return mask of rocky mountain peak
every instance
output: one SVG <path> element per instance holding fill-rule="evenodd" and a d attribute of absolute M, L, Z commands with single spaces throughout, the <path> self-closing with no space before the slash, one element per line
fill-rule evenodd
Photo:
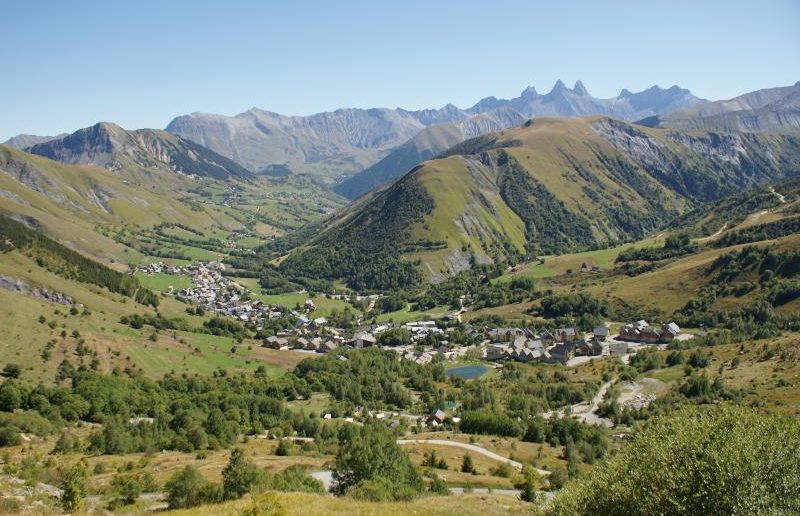
<path fill-rule="evenodd" d="M 562 80 L 558 79 L 551 90 L 548 95 L 552 96 L 558 94 L 560 94 L 564 92 L 569 91 L 569 89 Z"/>
<path fill-rule="evenodd" d="M 587 96 L 590 94 L 589 93 L 585 87 L 581 80 L 577 80 L 572 91 L 576 94 L 583 96 Z"/>

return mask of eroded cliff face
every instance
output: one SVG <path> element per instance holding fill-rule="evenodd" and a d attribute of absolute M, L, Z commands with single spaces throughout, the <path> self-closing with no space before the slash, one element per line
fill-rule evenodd
<path fill-rule="evenodd" d="M 147 170 L 159 169 L 191 175 L 204 176 L 211 176 L 219 178 L 248 176 L 252 174 L 238 164 L 195 143 L 180 138 L 164 131 L 148 129 L 128 131 L 112 123 L 98 123 L 93 126 L 79 130 L 68 136 L 35 145 L 28 150 L 32 153 L 43 156 L 63 163 L 96 165 L 103 167 L 110 171 L 117 172 L 131 166 Z"/>
<path fill-rule="evenodd" d="M 626 155 L 663 184 L 685 196 L 696 201 L 707 202 L 768 180 L 794 175 L 800 172 L 800 163 L 797 150 L 800 143 L 798 136 L 784 135 L 772 135 L 712 133 L 702 133 L 671 131 L 653 133 L 629 124 L 610 119 L 602 119 L 591 124 L 592 129 L 613 147 Z"/>

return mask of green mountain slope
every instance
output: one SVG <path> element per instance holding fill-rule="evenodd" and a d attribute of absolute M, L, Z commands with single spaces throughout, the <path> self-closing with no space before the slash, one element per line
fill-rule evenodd
<path fill-rule="evenodd" d="M 36 225 L 60 242 L 106 263 L 118 262 L 127 263 L 142 261 L 144 253 L 158 251 L 185 255 L 185 245 L 178 245 L 170 235 L 151 234 L 158 226 L 179 224 L 191 230 L 192 234 L 183 231 L 182 235 L 198 240 L 198 245 L 207 249 L 210 239 L 222 239 L 234 232 L 257 238 L 272 237 L 319 218 L 337 207 L 340 201 L 320 188 L 299 179 L 273 180 L 268 178 L 222 179 L 177 173 L 164 166 L 149 168 L 129 163 L 122 168 L 112 171 L 98 166 L 65 164 L 9 147 L 0 146 L 0 210 Z"/>
<path fill-rule="evenodd" d="M 800 138 L 789 136 L 745 134 L 740 135 L 696 134 L 645 128 L 601 116 L 576 119 L 536 119 L 519 128 L 475 138 L 453 148 L 443 157 L 422 164 L 386 190 L 364 200 L 333 222 L 317 239 L 288 257 L 281 266 L 289 275 L 345 280 L 357 288 L 383 288 L 414 284 L 420 278 L 414 264 L 420 264 L 425 277 L 436 280 L 478 264 L 500 264 L 535 255 L 556 254 L 607 246 L 618 242 L 640 238 L 699 205 L 771 179 L 800 174 Z M 392 271 L 386 278 L 381 272 Z"/>

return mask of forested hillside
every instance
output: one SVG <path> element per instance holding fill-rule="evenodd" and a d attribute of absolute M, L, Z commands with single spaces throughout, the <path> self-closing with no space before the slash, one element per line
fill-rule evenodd
<path fill-rule="evenodd" d="M 640 238 L 697 206 L 769 180 L 800 174 L 800 139 L 796 136 L 742 134 L 688 133 L 648 128 L 602 117 L 575 119 L 536 119 L 522 127 L 469 140 L 450 149 L 445 155 L 415 168 L 398 183 L 335 220 L 323 234 L 291 255 L 281 266 L 289 276 L 332 280 L 343 279 L 356 288 L 383 289 L 414 284 L 421 278 L 415 264 L 419 262 L 423 276 L 436 281 L 476 264 L 514 264 L 522 258 L 600 248 Z"/>

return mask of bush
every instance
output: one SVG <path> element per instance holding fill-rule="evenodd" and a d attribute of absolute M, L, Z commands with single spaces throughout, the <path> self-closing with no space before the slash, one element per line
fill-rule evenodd
<path fill-rule="evenodd" d="M 167 499 L 170 509 L 190 508 L 204 504 L 218 502 L 223 499 L 223 494 L 222 487 L 217 484 L 210 483 L 202 476 L 198 470 L 191 466 L 186 466 L 185 468 L 176 473 L 169 479 L 165 485 L 167 493 Z"/>
<path fill-rule="evenodd" d="M 114 507 L 121 505 L 129 505 L 135 503 L 141 493 L 155 491 L 157 488 L 154 478 L 150 472 L 140 472 L 138 473 L 117 474 L 112 480 L 111 486 L 117 496 L 111 506 Z"/>
<path fill-rule="evenodd" d="M 16 429 L 7 427 L 2 427 L 0 430 L 0 447 L 13 446 L 19 445 L 22 442 L 20 434 Z"/>
<path fill-rule="evenodd" d="M 342 444 L 337 455 L 334 470 L 335 491 L 340 494 L 345 493 L 351 494 L 354 489 L 365 499 L 388 499 L 398 500 L 412 498 L 422 492 L 423 487 L 421 479 L 406 454 L 396 443 L 395 436 L 385 427 L 378 423 L 369 423 L 360 429 L 359 433 Z"/>
<path fill-rule="evenodd" d="M 481 434 L 489 434 L 503 436 L 510 436 L 515 437 L 521 435 L 522 429 L 518 423 L 507 415 L 486 410 L 466 412 L 463 416 L 460 425 L 460 430 L 466 433 Z"/>
<path fill-rule="evenodd" d="M 3 371 L 3 375 L 8 378 L 19 378 L 21 371 L 21 367 L 17 364 L 9 363 L 5 365 Z"/>
<path fill-rule="evenodd" d="M 268 484 L 270 489 L 281 491 L 287 491 L 317 493 L 325 493 L 324 485 L 318 480 L 309 475 L 304 467 L 299 465 L 293 465 L 273 477 Z"/>
<path fill-rule="evenodd" d="M 86 494 L 86 471 L 83 465 L 79 463 L 75 465 L 66 472 L 61 484 L 62 494 L 61 499 L 61 505 L 65 512 L 71 513 L 79 510 L 82 506 L 83 498 Z"/>
<path fill-rule="evenodd" d="M 260 473 L 254 463 L 246 458 L 243 451 L 239 448 L 234 448 L 227 464 L 222 472 L 223 482 L 223 490 L 224 498 L 229 500 L 241 498 L 244 494 L 248 493 L 253 485 L 258 481 Z"/>
<path fill-rule="evenodd" d="M 713 515 L 796 514 L 800 513 L 800 434 L 800 425 L 790 417 L 761 414 L 749 408 L 722 406 L 713 408 L 688 407 L 669 415 L 653 420 L 645 427 L 635 433 L 633 441 L 604 465 L 596 467 L 584 478 L 571 484 L 558 496 L 549 512 L 553 515 L 624 514 L 704 514 Z"/>
<path fill-rule="evenodd" d="M 475 474 L 476 470 L 471 455 L 465 454 L 462 461 L 461 470 L 462 472 Z"/>

